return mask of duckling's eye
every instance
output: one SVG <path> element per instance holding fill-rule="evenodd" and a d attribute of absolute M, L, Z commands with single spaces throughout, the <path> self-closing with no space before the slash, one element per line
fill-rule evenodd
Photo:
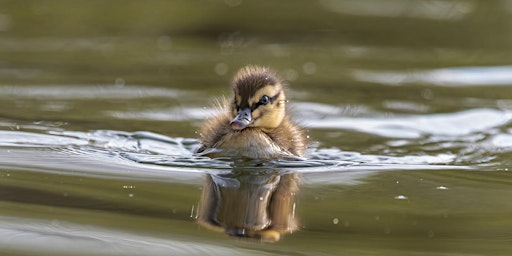
<path fill-rule="evenodd" d="M 259 102 L 259 104 L 264 105 L 268 104 L 269 102 L 270 104 L 270 100 L 269 96 L 266 95 L 262 96 L 262 97 Z"/>

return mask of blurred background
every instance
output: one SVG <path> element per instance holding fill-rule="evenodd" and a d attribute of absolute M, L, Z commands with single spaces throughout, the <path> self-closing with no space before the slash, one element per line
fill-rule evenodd
<path fill-rule="evenodd" d="M 44 119 L 57 116 L 76 119 L 76 111 L 66 111 L 76 106 L 81 114 L 91 113 L 94 117 L 95 107 L 116 112 L 118 108 L 105 102 L 85 102 L 79 95 L 74 96 L 78 101 L 64 103 L 56 94 L 81 94 L 68 88 L 80 85 L 82 90 L 93 90 L 102 95 L 114 94 L 113 98 L 124 99 L 122 91 L 105 85 L 130 85 L 155 90 L 149 101 L 123 101 L 125 110 L 159 108 L 166 104 L 156 88 L 183 89 L 208 93 L 184 98 L 183 103 L 196 99 L 209 107 L 209 98 L 229 93 L 228 85 L 231 77 L 237 69 L 246 64 L 266 65 L 277 69 L 289 82 L 297 93 L 294 98 L 342 104 L 358 104 L 362 102 L 372 108 L 383 109 L 381 97 L 390 100 L 409 100 L 424 104 L 434 112 L 460 110 L 453 97 L 470 96 L 477 90 L 480 98 L 502 98 L 504 91 L 491 90 L 491 86 L 511 83 L 512 35 L 512 1 L 445 0 L 283 1 L 162 1 L 13 1 L 5 0 L 0 3 L 0 81 L 4 95 L 14 95 L 20 92 L 9 92 L 9 86 L 22 85 L 36 97 L 51 97 L 54 106 L 42 106 L 33 101 L 13 107 L 12 102 L 2 100 L 0 114 L 37 117 Z M 502 69 L 448 70 L 448 74 L 436 73 L 439 68 L 496 66 Z M 415 111 L 423 106 L 399 106 L 405 111 Z M 486 84 L 485 88 L 460 88 L 475 84 Z M 157 132 L 172 132 L 155 126 Z M 52 90 L 38 85 L 53 85 Z M 103 93 L 98 86 L 106 86 Z M 194 136 L 188 132 L 181 136 Z M 145 125 L 131 129 L 143 129 Z"/>
<path fill-rule="evenodd" d="M 247 63 L 271 65 L 282 70 L 295 70 L 296 75 L 289 74 L 289 79 L 305 74 L 299 81 L 303 83 L 312 83 L 317 76 L 326 77 L 339 84 L 349 69 L 367 68 L 378 69 L 434 68 L 457 66 L 498 65 L 510 64 L 511 21 L 512 3 L 506 0 L 488 2 L 473 0 L 433 1 L 429 0 L 301 1 L 248 1 L 238 0 L 216 1 L 148 1 L 144 3 L 137 1 L 6 1 L 1 2 L 0 22 L 2 59 L 2 81 L 19 83 L 50 82 L 112 83 L 115 79 L 121 77 L 130 83 L 150 83 L 154 85 L 191 88 L 190 76 L 212 85 L 224 82 L 222 76 Z"/>

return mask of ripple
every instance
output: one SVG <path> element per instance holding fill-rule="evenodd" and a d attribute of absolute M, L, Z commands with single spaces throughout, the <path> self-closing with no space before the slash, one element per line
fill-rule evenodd
<path fill-rule="evenodd" d="M 136 161 L 125 156 L 133 154 L 144 154 L 147 162 L 157 155 L 170 161 L 174 158 L 178 159 L 187 158 L 193 159 L 193 149 L 196 145 L 187 139 L 179 138 L 172 138 L 147 132 L 140 132 L 132 133 L 117 131 L 100 130 L 90 132 L 54 131 L 49 134 L 42 134 L 18 131 L 0 131 L 0 165 L 13 169 L 32 170 L 70 175 L 83 175 L 125 179 L 149 180 L 172 183 L 177 182 L 187 184 L 191 183 L 196 184 L 200 183 L 200 177 L 203 172 L 193 168 L 184 169 L 187 166 L 181 166 L 177 163 L 169 166 L 161 166 L 154 162 L 154 164 L 146 164 L 142 161 Z"/>
<path fill-rule="evenodd" d="M 169 121 L 176 121 L 199 120 L 203 120 L 214 115 L 217 111 L 212 109 L 208 109 L 195 107 L 181 107 L 177 108 L 163 109 L 158 109 L 147 111 L 140 111 L 136 112 L 132 111 L 110 111 L 106 113 L 113 117 L 118 119 L 137 120 L 146 120 Z"/>
<path fill-rule="evenodd" d="M 21 252 L 25 252 L 49 254 L 70 255 L 79 252 L 85 252 L 89 255 L 192 255 L 259 255 L 262 253 L 249 250 L 210 244 L 204 242 L 191 242 L 195 238 L 174 238 L 170 237 L 162 238 L 135 234 L 125 231 L 119 231 L 87 225 L 82 225 L 61 221 L 52 221 L 0 216 L 0 236 L 4 237 L 0 241 L 0 248 L 6 248 Z"/>
<path fill-rule="evenodd" d="M 475 8 L 473 3 L 465 1 L 446 2 L 442 1 L 406 0 L 395 0 L 383 2 L 378 0 L 360 1 L 347 1 L 321 0 L 320 3 L 323 7 L 330 11 L 335 12 L 339 14 L 384 17 L 405 17 L 419 19 L 417 18 L 425 19 L 454 21 L 462 19 L 467 15 L 473 12 Z"/>
<path fill-rule="evenodd" d="M 85 99 L 135 99 L 147 97 L 170 98 L 176 98 L 182 96 L 185 92 L 180 90 L 159 88 L 152 88 L 148 86 L 143 86 L 131 85 L 127 86 L 109 85 L 48 85 L 26 86 L 18 86 L 0 85 L 0 98 L 25 98 L 32 99 L 36 98 L 43 99 L 66 99 L 70 100 Z"/>
<path fill-rule="evenodd" d="M 41 134 L 28 132 L 18 131 L 0 131 L 0 146 L 7 146 L 30 147 L 50 147 L 68 145 L 86 145 L 87 141 L 66 137 L 60 136 L 56 136 L 45 134 Z"/>
<path fill-rule="evenodd" d="M 241 165 L 231 159 L 213 159 L 194 154 L 200 143 L 195 139 L 185 138 L 174 138 L 149 132 L 130 132 L 106 130 L 99 130 L 88 132 L 66 131 L 49 131 L 45 134 L 20 131 L 0 131 L 0 165 L 13 169 L 34 170 L 71 175 L 83 175 L 129 179 L 148 180 L 198 184 L 202 173 L 229 171 L 236 167 L 278 169 L 284 172 L 318 173 L 327 172 L 349 172 L 368 173 L 376 171 L 422 169 L 448 169 L 447 164 L 453 164 L 456 154 L 442 153 L 431 155 L 384 156 L 342 151 L 336 148 L 326 149 L 310 149 L 305 158 L 297 158 L 283 159 L 267 162 L 256 161 Z M 452 168 L 462 168 L 457 165 Z"/>
<path fill-rule="evenodd" d="M 499 148 L 502 150 L 508 149 L 506 150 L 511 151 L 512 151 L 512 134 L 498 134 L 492 138 L 492 145 L 497 148 Z"/>
<path fill-rule="evenodd" d="M 511 122 L 512 117 L 512 113 L 494 109 L 472 109 L 453 113 L 434 114 L 426 115 L 409 115 L 390 118 L 375 117 L 371 118 L 357 117 L 332 117 L 320 119 L 314 119 L 313 115 L 303 122 L 307 127 L 320 129 L 333 128 L 354 130 L 377 135 L 382 137 L 412 139 L 419 138 L 426 135 L 433 135 L 457 137 L 465 136 L 474 133 L 485 132 L 492 128 L 502 126 Z"/>
<path fill-rule="evenodd" d="M 356 80 L 367 82 L 373 82 L 388 85 L 397 85 L 419 83 L 423 83 L 442 86 L 455 86 L 459 87 L 468 86 L 508 85 L 512 84 L 512 66 L 493 66 L 483 67 L 461 67 L 427 70 L 410 70 L 405 72 L 399 71 L 383 71 L 355 70 L 351 73 Z"/>

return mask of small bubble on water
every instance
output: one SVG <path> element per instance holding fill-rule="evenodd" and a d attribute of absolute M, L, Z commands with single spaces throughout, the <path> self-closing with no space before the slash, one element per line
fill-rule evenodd
<path fill-rule="evenodd" d="M 339 219 L 338 218 L 334 218 L 333 220 L 333 224 L 337 225 L 339 223 Z"/>
<path fill-rule="evenodd" d="M 170 36 L 162 36 L 158 37 L 156 42 L 159 49 L 163 51 L 167 51 L 171 49 L 172 45 L 172 40 Z"/>
<path fill-rule="evenodd" d="M 307 62 L 303 64 L 302 69 L 303 67 L 303 72 L 306 74 L 311 75 L 315 73 L 316 73 L 316 64 L 313 62 Z"/>
<path fill-rule="evenodd" d="M 135 194 L 131 193 L 127 195 L 130 197 L 130 198 L 135 196 L 133 195 Z"/>
<path fill-rule="evenodd" d="M 428 89 L 424 89 L 421 93 L 421 95 L 424 99 L 429 100 L 435 99 L 434 98 L 434 94 L 432 90 Z"/>
<path fill-rule="evenodd" d="M 229 69 L 229 68 L 227 64 L 220 62 L 222 63 L 217 63 L 214 68 L 215 73 L 220 76 L 226 75 Z"/>
<path fill-rule="evenodd" d="M 285 71 L 285 74 L 286 80 L 293 81 L 297 80 L 297 79 L 299 75 L 297 71 L 293 69 L 289 69 Z"/>
<path fill-rule="evenodd" d="M 122 78 L 116 78 L 115 81 L 115 86 L 118 87 L 124 87 L 125 83 L 125 80 Z"/>
<path fill-rule="evenodd" d="M 441 190 L 447 190 L 448 188 L 444 186 L 439 186 L 437 187 L 436 188 L 436 189 Z"/>
<path fill-rule="evenodd" d="M 404 200 L 408 199 L 408 197 L 403 195 L 398 195 L 394 197 L 394 199 L 399 200 Z"/>
<path fill-rule="evenodd" d="M 52 219 L 51 221 L 51 225 L 54 226 L 60 226 L 61 224 L 61 222 L 60 221 L 56 219 Z"/>
<path fill-rule="evenodd" d="M 8 31 L 12 24 L 12 19 L 10 15 L 6 14 L 0 14 L 0 31 L 4 31 L 2 32 Z"/>

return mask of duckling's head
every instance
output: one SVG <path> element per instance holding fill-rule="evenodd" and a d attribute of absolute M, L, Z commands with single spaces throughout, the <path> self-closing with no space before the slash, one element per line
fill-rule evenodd
<path fill-rule="evenodd" d="M 241 69 L 235 76 L 233 80 L 233 91 L 234 97 L 231 102 L 231 108 L 232 120 L 230 123 L 232 130 L 242 130 L 248 127 L 267 129 L 272 129 L 278 127 L 285 117 L 285 109 L 286 97 L 282 80 L 275 72 L 267 68 L 255 66 L 248 66 Z"/>

